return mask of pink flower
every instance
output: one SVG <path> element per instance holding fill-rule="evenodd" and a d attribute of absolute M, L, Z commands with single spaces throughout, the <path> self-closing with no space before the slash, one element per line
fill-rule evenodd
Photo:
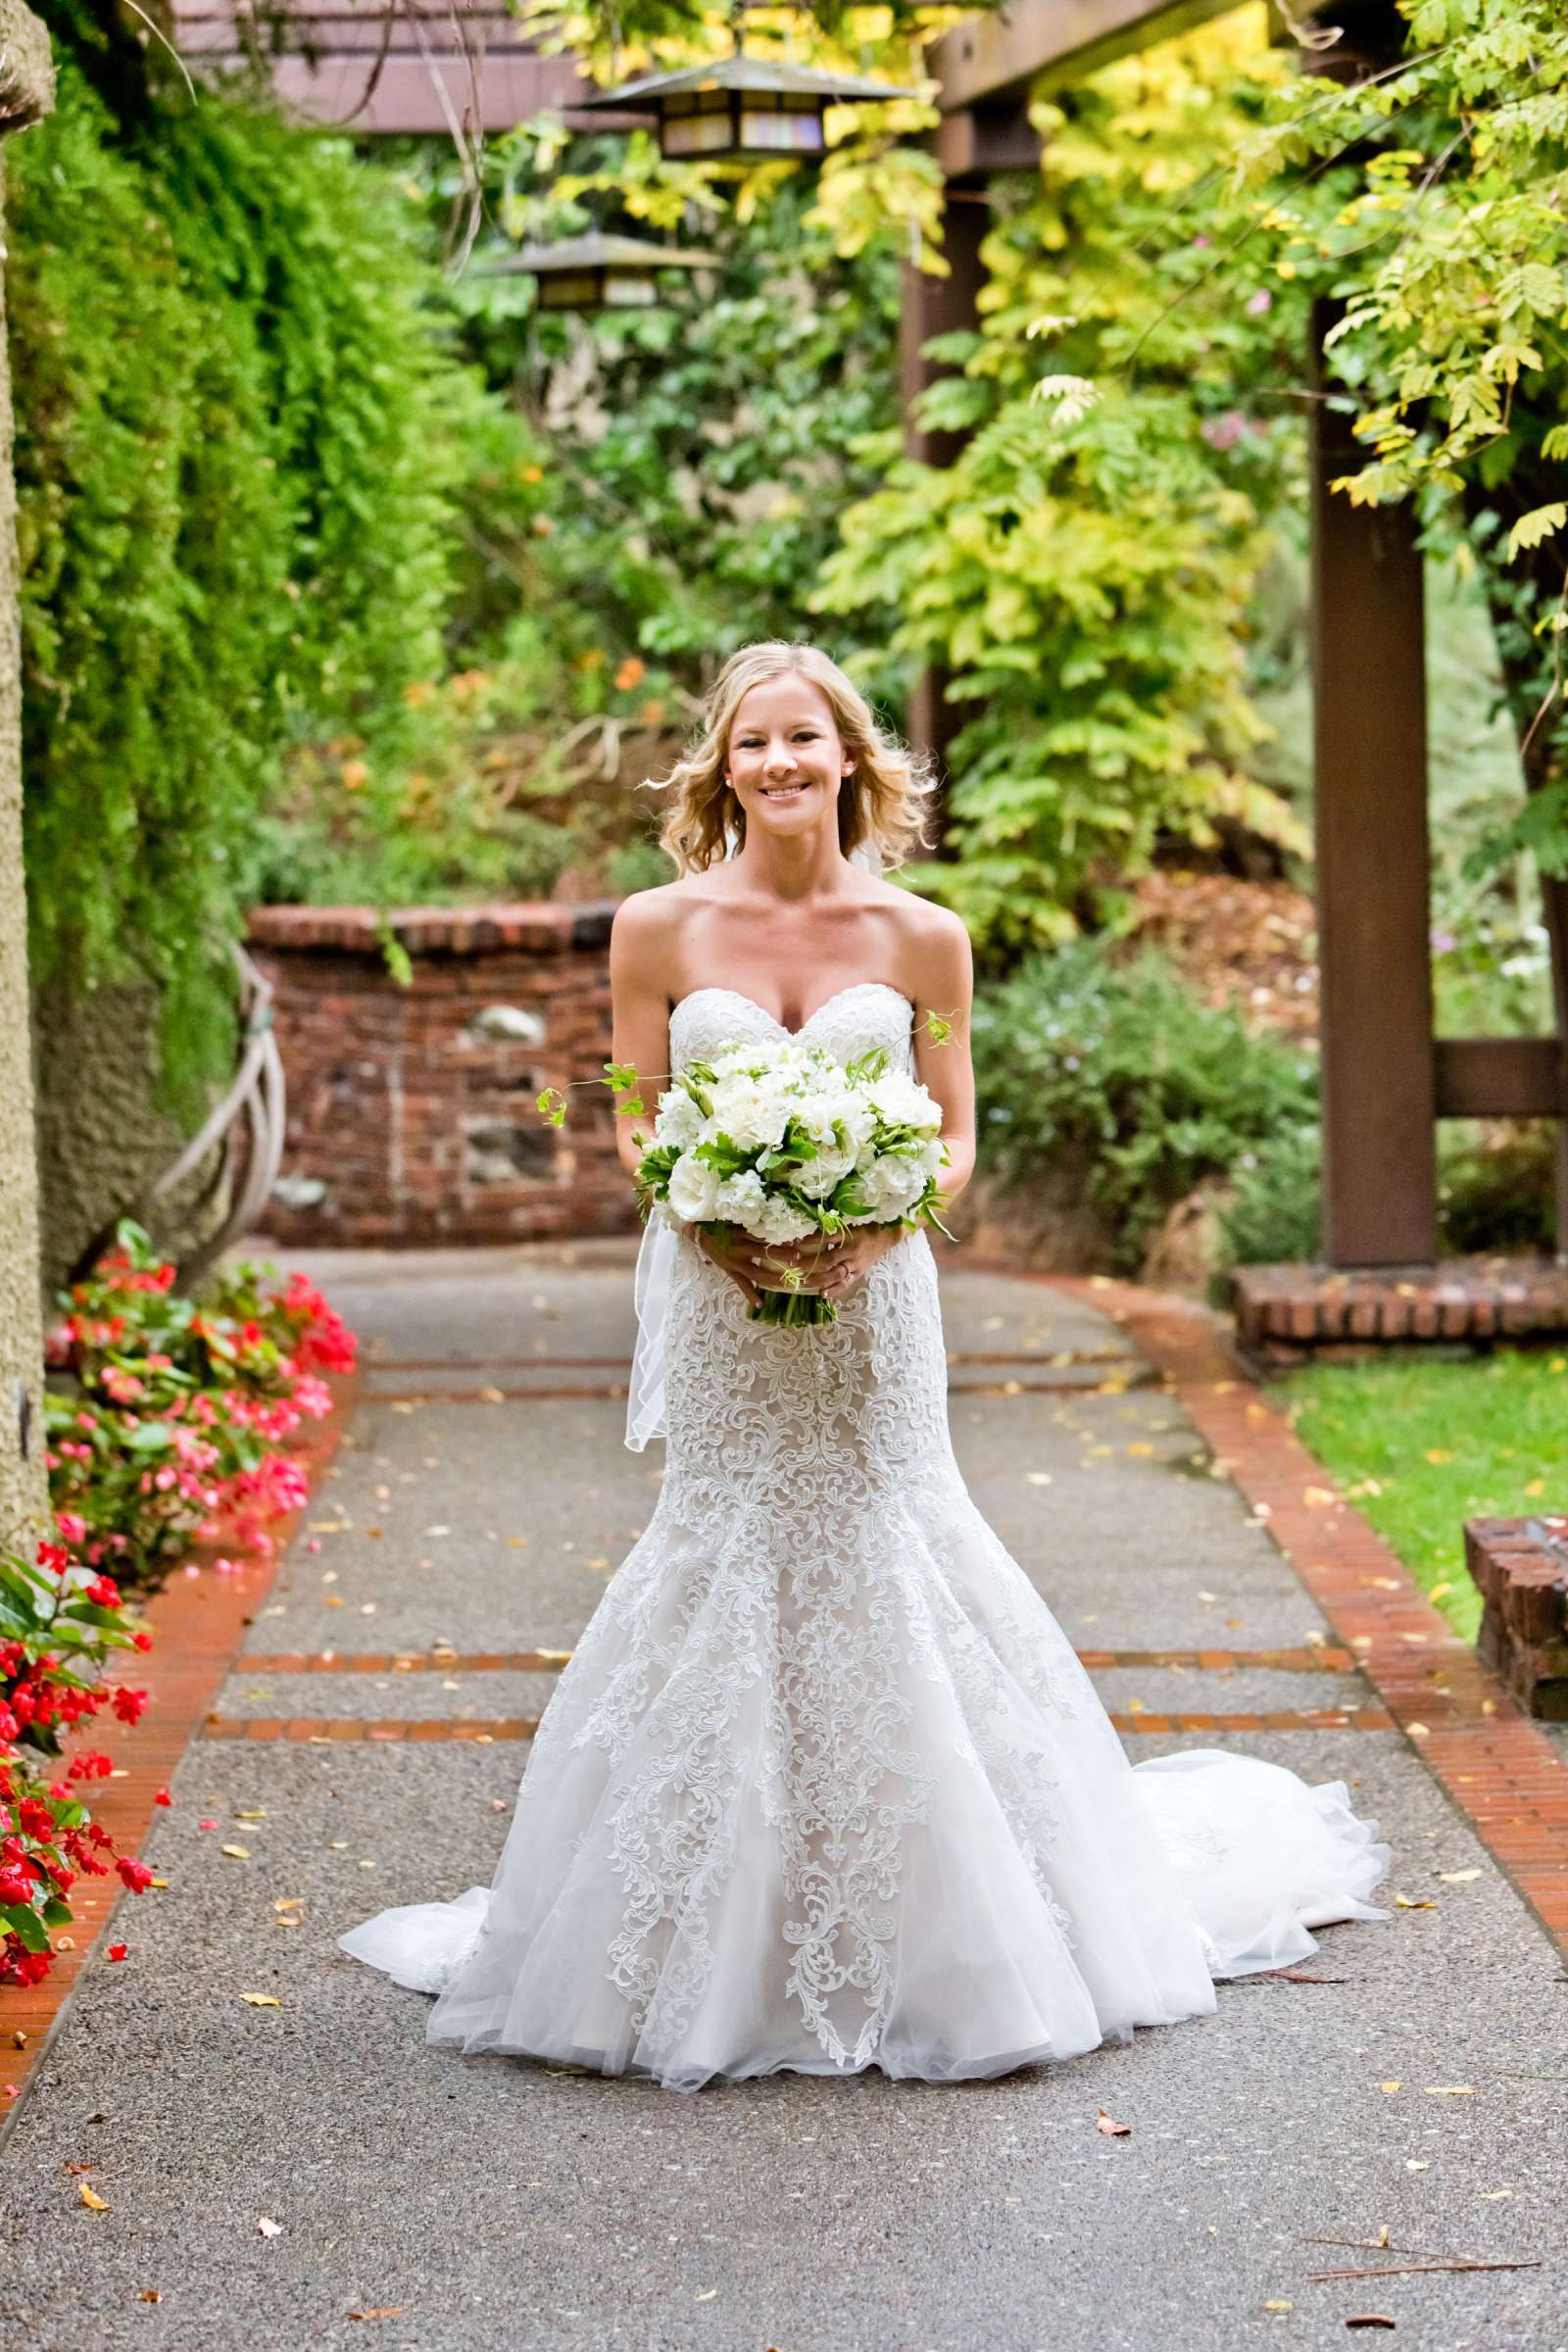
<path fill-rule="evenodd" d="M 85 1539 L 87 1531 L 85 1521 L 75 1513 L 62 1512 L 56 1514 L 56 1523 L 61 1535 L 68 1544 L 79 1544 Z"/>

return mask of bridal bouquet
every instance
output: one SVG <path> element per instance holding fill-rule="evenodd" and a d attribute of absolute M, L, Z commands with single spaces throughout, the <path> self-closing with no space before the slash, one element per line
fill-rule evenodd
<path fill-rule="evenodd" d="M 637 1175 L 649 1194 L 682 1223 L 718 1228 L 731 1224 L 767 1245 L 790 1244 L 866 1224 L 941 1225 L 938 1170 L 947 1164 L 940 1106 L 922 1085 L 893 1067 L 880 1047 L 845 1066 L 819 1046 L 781 1042 L 773 1045 L 738 1044 L 722 1049 L 709 1061 L 689 1063 L 663 1094 Z M 833 1302 L 803 1289 L 800 1269 L 780 1264 L 778 1286 L 765 1289 L 752 1318 L 777 1325 L 820 1325 L 838 1319 Z"/>

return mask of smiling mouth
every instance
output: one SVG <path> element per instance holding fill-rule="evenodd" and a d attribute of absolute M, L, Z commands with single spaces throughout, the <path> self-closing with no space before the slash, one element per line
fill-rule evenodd
<path fill-rule="evenodd" d="M 786 800 L 800 797 L 810 788 L 807 781 L 784 787 L 761 787 L 763 797 L 779 800 Z"/>

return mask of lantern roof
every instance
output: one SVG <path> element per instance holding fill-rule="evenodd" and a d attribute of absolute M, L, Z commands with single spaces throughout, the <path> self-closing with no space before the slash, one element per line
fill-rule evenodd
<path fill-rule="evenodd" d="M 573 111 L 604 109 L 624 113 L 641 110 L 657 112 L 662 99 L 718 89 L 818 98 L 824 105 L 869 103 L 921 97 L 921 91 L 861 77 L 743 54 L 721 57 L 674 71 L 647 75 L 612 88 L 596 91 L 573 100 Z"/>
<path fill-rule="evenodd" d="M 540 273 L 555 271 L 584 271 L 605 269 L 648 269 L 720 267 L 720 256 L 704 251 L 678 248 L 628 236 L 596 230 L 558 240 L 526 243 L 498 264 L 489 265 L 474 274 Z"/>

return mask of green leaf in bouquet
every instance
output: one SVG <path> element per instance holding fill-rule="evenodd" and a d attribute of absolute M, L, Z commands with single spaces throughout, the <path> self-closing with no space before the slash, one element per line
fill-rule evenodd
<path fill-rule="evenodd" d="M 48 1898 L 42 1906 L 41 1917 L 46 1928 L 66 1927 L 72 1923 L 74 1914 L 69 1903 L 56 1894 Z"/>

